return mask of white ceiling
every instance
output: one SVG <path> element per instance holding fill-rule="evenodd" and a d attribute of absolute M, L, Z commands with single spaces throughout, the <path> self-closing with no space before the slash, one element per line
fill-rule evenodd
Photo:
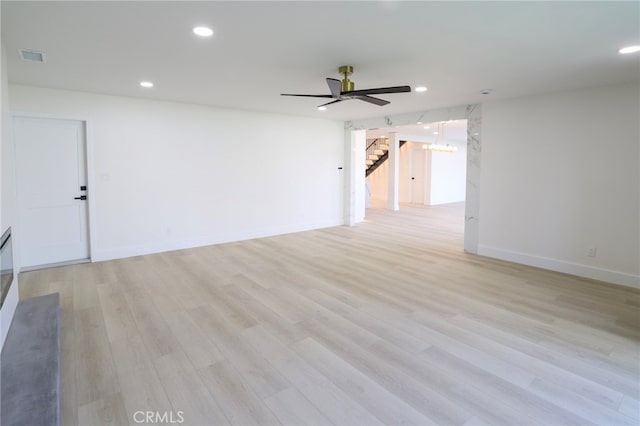
<path fill-rule="evenodd" d="M 353 2 L 22 2 L 2 1 L 2 41 L 8 53 L 9 80 L 13 83 L 121 95 L 344 120 L 403 113 L 574 88 L 640 79 L 640 55 L 618 55 L 618 48 L 640 43 L 640 7 L 638 2 L 404 2 L 389 1 Z M 329 93 L 324 78 L 337 76 L 338 65 L 354 65 L 356 89 L 394 85 L 429 86 L 426 93 L 379 95 L 392 102 L 384 108 L 354 100 L 329 106 L 328 111 L 318 112 L 316 108 L 324 99 L 280 97 L 280 93 Z M 15 51 L 20 47 L 46 52 L 47 62 L 42 64 L 23 62 Z M 190 30 L 198 24 L 212 27 L 216 34 L 207 40 L 195 37 Z M 155 87 L 147 91 L 138 85 L 141 80 L 154 81 Z M 485 87 L 493 90 L 489 96 L 479 94 Z"/>
<path fill-rule="evenodd" d="M 390 137 L 390 133 L 398 133 L 402 135 L 402 139 L 417 142 L 430 142 L 444 144 L 449 144 L 460 147 L 466 146 L 467 140 L 467 120 L 450 120 L 441 122 L 425 123 L 413 125 L 399 126 L 367 130 L 366 135 L 367 139 L 386 137 Z"/>

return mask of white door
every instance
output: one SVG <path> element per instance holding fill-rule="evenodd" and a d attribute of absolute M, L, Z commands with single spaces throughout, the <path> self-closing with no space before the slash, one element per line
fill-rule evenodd
<path fill-rule="evenodd" d="M 89 252 L 86 179 L 85 128 L 84 123 L 80 121 L 22 117 L 15 117 L 13 123 L 16 154 L 16 178 L 18 202 L 19 241 L 22 267 L 37 266 L 89 258 Z"/>
<path fill-rule="evenodd" d="M 411 174 L 410 178 L 411 196 L 411 203 L 425 204 L 425 162 L 426 150 L 419 148 L 413 148 L 411 155 Z"/>

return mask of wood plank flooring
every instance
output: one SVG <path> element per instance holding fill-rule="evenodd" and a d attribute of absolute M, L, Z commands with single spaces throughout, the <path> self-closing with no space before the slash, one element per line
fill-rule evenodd
<path fill-rule="evenodd" d="M 400 213 L 369 208 L 366 222 L 354 227 L 340 227 L 92 264 L 83 264 L 24 273 L 19 276 L 21 298 L 59 291 L 62 305 L 62 416 L 64 425 L 134 425 L 144 411 L 158 412 L 165 424 L 180 419 L 190 425 L 396 425 L 526 425 L 639 425 L 640 417 L 640 291 L 470 255 L 462 252 L 463 204 L 434 207 L 403 205 Z"/>

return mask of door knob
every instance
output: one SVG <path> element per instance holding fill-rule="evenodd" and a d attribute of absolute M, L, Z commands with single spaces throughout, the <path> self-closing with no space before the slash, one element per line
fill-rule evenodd
<path fill-rule="evenodd" d="M 87 196 L 86 195 L 82 195 L 78 197 L 74 197 L 75 200 L 86 200 L 87 198 Z"/>

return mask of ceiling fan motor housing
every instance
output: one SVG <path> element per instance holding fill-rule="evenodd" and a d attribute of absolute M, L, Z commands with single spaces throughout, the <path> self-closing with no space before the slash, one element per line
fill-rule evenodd
<path fill-rule="evenodd" d="M 342 85 L 341 90 L 342 92 L 351 91 L 355 90 L 355 85 L 353 81 L 349 80 L 348 76 L 353 73 L 353 66 L 346 65 L 344 66 L 340 66 L 338 70 L 339 73 L 344 75 L 342 82 L 341 80 Z"/>

